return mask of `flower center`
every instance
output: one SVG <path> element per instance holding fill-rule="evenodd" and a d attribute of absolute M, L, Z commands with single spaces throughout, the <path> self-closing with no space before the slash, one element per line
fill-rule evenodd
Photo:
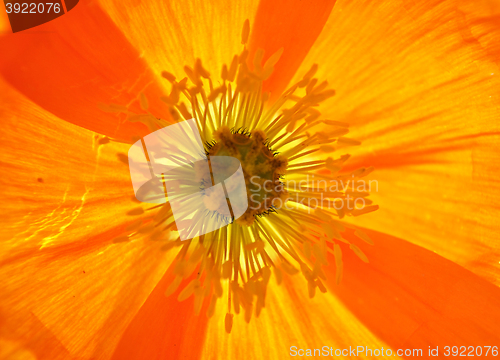
<path fill-rule="evenodd" d="M 231 131 L 228 127 L 223 127 L 214 133 L 215 141 L 207 144 L 207 156 L 229 156 L 237 158 L 241 163 L 247 191 L 248 207 L 244 214 L 236 220 L 236 224 L 249 226 L 253 224 L 255 216 L 261 216 L 280 208 L 286 199 L 287 193 L 280 179 L 285 174 L 287 162 L 286 158 L 270 149 L 264 132 L 260 130 L 255 130 L 249 133 L 244 130 Z M 229 214 L 221 213 L 224 217 Z M 232 189 L 228 189 L 229 195 Z"/>

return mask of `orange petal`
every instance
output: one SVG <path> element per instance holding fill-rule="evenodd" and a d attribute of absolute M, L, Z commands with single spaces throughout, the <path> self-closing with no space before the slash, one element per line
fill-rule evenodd
<path fill-rule="evenodd" d="M 0 3 L 0 35 L 6 34 L 11 32 L 11 28 L 6 10 L 4 2 Z"/>
<path fill-rule="evenodd" d="M 336 5 L 324 29 L 294 80 L 299 80 L 312 64 L 319 63 L 318 78 L 329 80 L 337 95 L 321 104 L 320 109 L 325 118 L 351 123 L 351 137 L 363 141 L 361 146 L 349 148 L 352 167 L 373 165 L 377 170 L 371 177 L 379 182 L 379 191 L 373 197 L 381 210 L 355 220 L 363 226 L 403 238 L 433 251 L 498 284 L 498 246 L 499 186 L 495 161 L 500 133 L 500 71 L 500 48 L 494 39 L 500 38 L 499 2 L 486 1 L 427 1 L 421 4 L 409 1 L 396 2 L 386 1 L 365 3 L 360 1 L 340 2 Z"/>
<path fill-rule="evenodd" d="M 230 334 L 226 334 L 224 321 L 227 311 L 227 299 L 222 299 L 218 301 L 214 317 L 208 324 L 206 340 L 203 345 L 203 358 L 209 359 L 213 358 L 213 354 L 224 354 L 224 357 L 234 359 L 242 357 L 246 359 L 282 359 L 290 355 L 299 357 L 298 349 L 317 348 L 322 349 L 323 345 L 330 349 L 348 349 L 357 345 L 364 345 L 374 349 L 387 348 L 387 344 L 380 340 L 360 321 L 334 296 L 330 293 L 321 293 L 318 289 L 314 298 L 309 299 L 307 282 L 301 275 L 291 276 L 285 275 L 283 283 L 279 286 L 271 279 L 266 295 L 266 306 L 256 319 L 255 314 L 255 307 L 249 324 L 245 322 L 243 313 L 234 316 L 232 329 Z M 363 353 L 358 358 L 367 358 Z M 296 349 L 291 348 L 296 345 Z"/>
<path fill-rule="evenodd" d="M 444 346 L 491 346 L 500 342 L 500 312 L 496 303 L 500 297 L 500 289 L 456 264 L 438 255 L 400 239 L 373 231 L 365 231 L 374 242 L 374 247 L 365 244 L 350 231 L 346 238 L 359 246 L 369 259 L 369 263 L 364 263 L 343 244 L 339 245 L 343 248 L 344 277 L 340 286 L 335 285 L 335 268 L 333 255 L 326 270 L 330 288 L 352 312 L 361 321 L 378 337 L 394 348 L 423 349 L 424 353 L 429 347 L 439 346 L 441 355 Z"/>
<path fill-rule="evenodd" d="M 8 87 L 4 82 L 0 82 L 2 127 L 0 159 L 2 174 L 0 181 L 0 195 L 2 204 L 0 215 L 2 219 L 0 253 L 0 342 L 21 354 L 33 355 L 41 359 L 89 358 L 94 354 L 109 356 L 126 326 L 164 273 L 172 256 L 160 250 L 162 242 L 145 241 L 139 237 L 128 243 L 112 244 L 112 238 L 123 232 L 123 228 L 130 220 L 124 213 L 135 206 L 129 199 L 133 196 L 127 166 L 117 160 L 116 153 L 126 151 L 127 145 L 110 143 L 99 147 L 93 133 L 56 118 Z"/>
<path fill-rule="evenodd" d="M 367 158 L 362 158 L 364 165 L 371 162 L 377 168 L 366 180 L 373 183 L 371 199 L 381 207 L 378 211 L 355 219 L 356 224 L 399 237 L 437 253 L 444 257 L 457 263 L 489 281 L 500 285 L 498 274 L 500 267 L 498 260 L 500 257 L 498 223 L 500 215 L 500 184 L 497 179 L 500 168 L 498 164 L 496 147 L 500 140 L 500 136 L 492 137 L 488 136 L 467 141 L 462 141 L 462 148 L 441 152 L 407 152 L 396 155 Z"/>
<path fill-rule="evenodd" d="M 159 99 L 163 91 L 156 81 L 157 77 L 152 74 L 138 52 L 131 45 L 99 7 L 81 1 L 71 12 L 55 20 L 23 32 L 5 35 L 0 38 L 0 46 L 3 51 L 0 60 L 0 72 L 9 83 L 40 106 L 60 118 L 99 133 L 120 139 L 129 140 L 135 136 L 142 136 L 150 131 L 141 123 L 132 123 L 125 121 L 125 114 L 107 113 L 99 109 L 99 104 L 117 104 L 125 106 L 131 102 L 130 111 L 140 111 L 138 97 L 142 90 L 150 100 L 150 110 L 153 115 L 169 120 L 170 116 L 166 106 Z"/>
<path fill-rule="evenodd" d="M 0 154 L 2 174 L 0 181 L 0 191 L 2 202 L 0 213 L 3 224 L 0 230 L 2 240 L 0 260 L 28 251 L 77 243 L 82 244 L 91 236 L 113 229 L 133 220 L 124 214 L 136 205 L 130 200 L 134 195 L 131 185 L 128 166 L 118 161 L 117 153 L 127 153 L 128 145 L 113 143 L 99 146 L 95 134 L 59 119 L 28 100 L 0 80 L 0 91 L 2 95 L 2 102 L 0 106 L 0 115 L 2 119 L 1 150 Z"/>
<path fill-rule="evenodd" d="M 205 337 L 208 319 L 205 315 L 209 302 L 204 302 L 199 315 L 194 314 L 194 301 L 193 296 L 182 302 L 177 301 L 178 296 L 184 287 L 192 280 L 196 278 L 196 272 L 189 278 L 183 280 L 176 291 L 168 297 L 164 296 L 166 291 L 176 276 L 173 272 L 175 261 L 165 274 L 129 325 L 121 338 L 112 358 L 118 360 L 125 359 L 129 360 L 140 359 L 195 359 L 199 358 Z"/>
<path fill-rule="evenodd" d="M 220 79 L 222 64 L 230 64 L 234 55 L 241 52 L 243 48 L 241 44 L 241 31 L 246 18 L 252 19 L 256 11 L 258 0 L 242 1 L 223 0 L 207 1 L 200 0 L 177 2 L 159 1 L 123 0 L 99 0 L 100 4 L 134 47 L 140 51 L 141 55 L 156 74 L 160 74 L 163 70 L 170 72 L 179 79 L 186 76 L 183 69 L 185 65 L 193 66 L 196 58 L 201 58 L 203 65 L 211 74 L 214 79 Z"/>
<path fill-rule="evenodd" d="M 0 309 L 0 359 L 4 360 L 15 359 L 29 360 L 36 359 L 44 360 L 59 359 L 75 359 L 56 337 L 41 322 L 35 315 L 31 313 L 24 316 L 22 321 L 18 322 L 21 319 L 12 320 L 11 316 L 7 317 Z M 20 335 L 18 329 L 20 323 L 23 323 L 23 334 Z M 10 322 L 6 320 L 10 318 Z"/>
<path fill-rule="evenodd" d="M 264 84 L 263 91 L 270 91 L 274 97 L 279 96 L 294 75 L 310 49 L 318 37 L 329 17 L 336 0 L 323 1 L 312 4 L 306 1 L 296 0 L 261 0 L 255 19 L 251 25 L 252 29 L 249 46 L 249 59 L 251 63 L 256 51 L 260 48 L 265 51 L 263 63 L 272 55 L 280 49 L 284 49 L 271 77 Z"/>
<path fill-rule="evenodd" d="M 139 238 L 131 242 L 115 244 L 108 241 L 108 245 L 88 254 L 66 254 L 56 251 L 39 253 L 23 261 L 2 264 L 0 271 L 1 285 L 0 316 L 6 320 L 0 326 L 0 342 L 2 338 L 1 332 L 9 333 L 5 338 L 40 358 L 48 359 L 69 358 L 62 355 L 66 353 L 75 357 L 88 359 L 97 356 L 104 358 L 110 357 L 122 334 L 163 274 L 172 259 L 172 254 L 161 251 L 162 243 Z M 53 344 L 50 349 L 47 344 Z"/>
<path fill-rule="evenodd" d="M 500 47 L 489 39 L 500 37 L 499 7 L 486 13 L 480 2 L 459 2 L 471 4 L 466 7 L 457 7 L 457 1 L 428 1 L 422 6 L 408 0 L 398 3 L 387 1 L 365 3 L 358 1 L 337 3 L 321 34 L 294 79 L 298 82 L 314 63 L 320 64 L 316 76 L 322 80 L 328 80 L 336 92 L 335 96 L 321 103 L 320 110 L 325 118 L 350 123 L 351 136 L 362 141 L 362 146 L 352 149 L 352 154 L 377 156 L 412 151 L 446 150 L 468 138 L 498 134 L 500 127 L 495 120 L 500 116 L 500 79 L 498 67 L 500 63 Z"/>

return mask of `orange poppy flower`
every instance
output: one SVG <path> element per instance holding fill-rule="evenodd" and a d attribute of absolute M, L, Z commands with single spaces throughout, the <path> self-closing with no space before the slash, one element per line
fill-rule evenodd
<path fill-rule="evenodd" d="M 71 359 L 284 358 L 317 355 L 344 358 L 407 357 L 454 356 L 466 353 L 496 358 L 500 344 L 499 234 L 500 196 L 498 151 L 500 107 L 500 2 L 493 0 L 360 1 L 350 0 L 311 2 L 296 0 L 154 2 L 143 0 L 82 1 L 67 14 L 35 28 L 11 35 L 3 7 L 0 12 L 0 88 L 1 150 L 0 359 Z M 272 192 L 271 200 L 281 200 L 279 207 L 260 200 L 260 206 L 222 229 L 181 243 L 170 206 L 139 204 L 135 199 L 126 155 L 131 143 L 157 129 L 194 116 L 209 155 L 226 154 L 240 158 L 246 176 L 254 175 L 285 187 Z M 317 181 L 371 180 L 377 185 L 368 192 L 350 185 L 333 191 Z M 309 208 L 309 201 L 324 197 L 345 201 L 341 207 Z M 305 188 L 290 188 L 288 181 L 306 180 Z M 348 208 L 348 195 L 367 206 Z"/>

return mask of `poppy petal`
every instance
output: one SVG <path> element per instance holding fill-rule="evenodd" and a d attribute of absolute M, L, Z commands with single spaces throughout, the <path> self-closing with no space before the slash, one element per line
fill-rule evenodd
<path fill-rule="evenodd" d="M 162 243 L 139 238 L 131 242 L 114 244 L 108 241 L 108 245 L 87 254 L 66 254 L 57 250 L 36 254 L 28 259 L 1 265 L 0 274 L 2 280 L 0 301 L 1 315 L 5 320 L 0 326 L 1 331 L 8 332 L 8 338 L 19 344 L 21 349 L 25 349 L 42 359 L 55 359 L 64 358 L 65 353 L 75 357 L 88 359 L 94 356 L 109 358 L 127 326 L 162 276 L 172 259 L 172 254 L 160 250 Z M 47 352 L 47 343 L 54 343 L 54 348 Z"/>
<path fill-rule="evenodd" d="M 441 255 L 495 284 L 500 285 L 498 277 L 500 252 L 499 246 L 498 221 L 500 214 L 500 185 L 497 178 L 500 168 L 497 161 L 495 147 L 500 142 L 500 136 L 474 139 L 474 145 L 469 145 L 465 148 L 421 157 L 401 154 L 401 163 L 396 165 L 393 160 L 387 159 L 387 166 L 374 164 L 377 170 L 365 178 L 368 189 L 372 189 L 370 199 L 380 206 L 379 210 L 371 214 L 353 219 L 357 225 L 397 236 Z M 426 160 L 426 163 L 409 164 L 409 162 Z"/>
<path fill-rule="evenodd" d="M 272 278 L 266 290 L 266 306 L 262 311 L 259 317 L 255 318 L 255 303 L 252 318 L 248 324 L 245 320 L 245 314 L 234 315 L 232 329 L 230 334 L 225 333 L 225 319 L 228 307 L 227 300 L 218 300 L 214 318 L 208 323 L 207 336 L 203 346 L 203 358 L 211 359 L 213 354 L 223 353 L 229 358 L 237 358 L 245 353 L 245 358 L 254 359 L 272 358 L 279 359 L 289 356 L 307 356 L 298 349 L 318 349 L 325 350 L 323 346 L 328 348 L 329 356 L 335 356 L 335 349 L 348 349 L 360 344 L 376 349 L 387 348 L 386 344 L 375 336 L 334 296 L 330 293 L 322 293 L 318 290 L 314 298 L 309 298 L 307 282 L 300 275 L 290 276 L 284 274 L 284 281 L 279 287 Z M 344 357 L 349 357 L 349 353 L 344 353 Z M 367 358 L 362 355 L 358 358 Z M 332 350 L 334 355 L 329 355 Z M 355 357 L 351 352 L 350 356 Z"/>
<path fill-rule="evenodd" d="M 9 83 L 41 107 L 66 121 L 114 138 L 129 141 L 134 137 L 142 136 L 150 132 L 144 124 L 128 122 L 124 113 L 102 111 L 100 105 L 116 104 L 129 107 L 132 112 L 140 112 L 139 98 L 141 91 L 150 99 L 149 110 L 154 116 L 170 121 L 171 117 L 166 105 L 159 100 L 163 90 L 157 81 L 159 77 L 154 75 L 149 71 L 145 62 L 102 10 L 94 4 L 80 2 L 73 10 L 64 16 L 32 29 L 17 33 L 4 35 L 0 39 L 0 47 L 4 50 L 0 59 L 0 72 Z"/>
<path fill-rule="evenodd" d="M 389 2 L 342 1 L 337 3 L 322 33 L 308 55 L 295 80 L 299 80 L 313 63 L 319 63 L 318 79 L 327 79 L 336 91 L 336 96 L 326 100 L 319 108 L 325 118 L 350 123 L 350 137 L 362 141 L 362 145 L 346 149 L 352 156 L 351 167 L 374 166 L 376 170 L 371 177 L 379 182 L 379 189 L 372 199 L 381 206 L 379 211 L 356 219 L 357 224 L 403 238 L 433 251 L 498 284 L 498 242 L 499 190 L 497 176 L 496 145 L 500 136 L 500 78 L 498 68 L 500 61 L 500 48 L 497 40 L 500 36 L 500 8 L 495 1 L 457 1 Z"/>
<path fill-rule="evenodd" d="M 411 149 L 418 151 L 444 148 L 443 142 L 457 142 L 467 136 L 484 136 L 500 132 L 498 123 L 500 96 L 498 91 L 500 84 L 498 69 L 500 62 L 500 48 L 497 43 L 489 40 L 500 36 L 499 8 L 484 13 L 480 4 L 489 2 L 426 1 L 418 4 L 410 1 L 401 3 L 385 2 L 344 1 L 336 4 L 324 29 L 297 73 L 294 81 L 300 80 L 313 64 L 318 63 L 320 67 L 315 76 L 321 80 L 328 80 L 337 94 L 321 103 L 320 110 L 325 118 L 350 123 L 351 136 L 362 141 L 364 145 L 351 151 L 353 155 L 383 155 Z"/>
<path fill-rule="evenodd" d="M 112 359 L 117 360 L 125 359 L 132 360 L 146 359 L 157 360 L 169 358 L 180 359 L 180 358 L 195 359 L 199 358 L 206 333 L 206 327 L 209 319 L 205 315 L 208 305 L 207 300 L 203 304 L 199 315 L 195 315 L 193 296 L 181 302 L 176 299 L 184 287 L 192 280 L 196 278 L 196 272 L 189 278 L 183 280 L 175 292 L 166 298 L 165 293 L 176 277 L 174 270 L 176 263 L 175 259 L 166 273 L 129 324 L 113 354 Z"/>
<path fill-rule="evenodd" d="M 345 238 L 359 246 L 369 259 L 369 263 L 363 262 L 342 243 L 344 269 L 342 282 L 339 286 L 335 285 L 335 268 L 333 256 L 326 271 L 329 287 L 342 301 L 350 311 L 378 337 L 389 344 L 394 349 L 422 349 L 425 353 L 430 345 L 433 349 L 438 345 L 442 355 L 445 346 L 491 346 L 499 343 L 500 325 L 500 312 L 497 305 L 500 289 L 460 266 L 432 252 L 397 238 L 373 231 L 366 230 L 367 235 L 375 242 L 374 246 L 363 244 L 350 230 Z"/>
<path fill-rule="evenodd" d="M 12 30 L 11 29 L 6 9 L 4 3 L 0 3 L 0 35 L 8 33 Z"/>
<path fill-rule="evenodd" d="M 127 145 L 111 143 L 99 146 L 95 134 L 54 117 L 1 81 L 0 88 L 3 96 L 0 111 L 2 126 L 0 159 L 3 176 L 0 180 L 2 208 L 0 275 L 2 282 L 0 292 L 0 339 L 17 352 L 34 355 L 38 358 L 55 359 L 77 356 L 89 358 L 93 353 L 110 355 L 126 326 L 164 273 L 174 254 L 159 251 L 163 243 L 145 240 L 139 235 L 129 242 L 113 244 L 112 238 L 123 233 L 125 225 L 133 221 L 124 214 L 136 205 L 130 200 L 133 195 L 127 166 L 119 162 L 116 155 L 126 149 Z"/>
<path fill-rule="evenodd" d="M 134 195 L 131 185 L 128 166 L 118 160 L 117 154 L 126 154 L 129 146 L 112 142 L 104 145 L 98 145 L 104 137 L 61 120 L 34 104 L 3 82 L 0 82 L 0 90 L 3 96 L 0 112 L 2 118 L 1 149 L 0 157 L 3 176 L 0 179 L 0 192 L 3 204 L 0 211 L 3 225 L 0 230 L 2 239 L 1 259 L 16 255 L 22 252 L 72 243 L 83 242 L 91 236 L 96 234 L 96 225 L 101 233 L 133 221 L 125 213 L 136 206 L 131 200 Z"/>
<path fill-rule="evenodd" d="M 283 47 L 283 53 L 270 78 L 264 82 L 263 91 L 270 91 L 275 97 L 280 95 L 293 77 L 300 65 L 315 42 L 329 17 L 336 0 L 321 1 L 312 5 L 308 2 L 299 0 L 261 0 L 257 12 L 252 28 L 249 47 L 249 59 L 252 60 L 258 49 L 263 49 L 265 53 L 263 63 L 272 55 Z"/>
<path fill-rule="evenodd" d="M 203 61 L 203 65 L 214 78 L 220 78 L 222 64 L 230 64 L 234 55 L 240 53 L 243 49 L 241 42 L 241 33 L 245 19 L 252 19 L 256 11 L 258 0 L 236 2 L 229 0 L 204 1 L 200 0 L 185 2 L 126 0 L 100 0 L 100 4 L 134 47 L 139 50 L 154 73 L 159 74 L 163 71 L 168 71 L 179 79 L 186 76 L 183 69 L 185 65 L 193 66 L 197 57 Z"/>
<path fill-rule="evenodd" d="M 24 315 L 21 322 L 17 317 L 16 321 L 12 321 L 12 315 L 6 316 L 2 310 L 0 310 L 0 359 L 24 359 L 28 360 L 35 359 L 45 360 L 56 359 L 69 359 L 73 360 L 74 358 L 62 344 L 33 313 Z M 21 335 L 18 330 L 20 322 L 23 324 L 23 332 Z"/>

